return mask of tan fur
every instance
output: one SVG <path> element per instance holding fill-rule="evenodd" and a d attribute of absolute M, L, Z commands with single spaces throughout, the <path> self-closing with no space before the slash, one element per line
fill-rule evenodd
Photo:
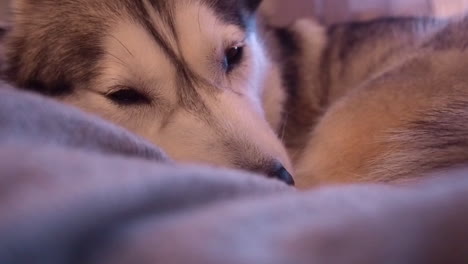
<path fill-rule="evenodd" d="M 308 188 L 317 184 L 354 182 L 358 181 L 375 182 L 399 182 L 417 178 L 436 169 L 451 167 L 468 162 L 468 112 L 468 54 L 462 46 L 467 40 L 463 34 L 453 34 L 462 29 L 468 29 L 468 23 L 464 21 L 456 21 L 445 24 L 441 22 L 417 29 L 417 20 L 410 30 L 403 29 L 398 22 L 382 26 L 379 32 L 368 30 L 367 39 L 352 50 L 347 61 L 337 55 L 344 49 L 351 48 L 345 43 L 328 43 L 329 49 L 326 60 L 329 66 L 319 69 L 326 79 L 320 88 L 328 91 L 328 103 L 324 115 L 320 117 L 296 166 L 298 174 L 297 180 L 299 188 Z M 329 32 L 328 41 L 338 40 Z"/>
<path fill-rule="evenodd" d="M 323 55 L 325 51 L 327 40 L 325 33 L 325 29 L 314 21 L 307 19 L 302 19 L 291 25 L 290 30 L 296 33 L 297 41 L 300 47 L 302 57 L 296 60 L 298 71 L 298 86 L 299 84 L 298 95 L 294 98 L 289 98 L 294 101 L 290 103 L 289 108 L 285 109 L 286 114 L 285 119 L 285 143 L 291 158 L 295 161 L 302 155 L 303 147 L 309 139 L 309 132 L 315 124 L 315 120 L 319 118 L 323 112 L 325 92 L 321 87 L 321 71 Z"/>

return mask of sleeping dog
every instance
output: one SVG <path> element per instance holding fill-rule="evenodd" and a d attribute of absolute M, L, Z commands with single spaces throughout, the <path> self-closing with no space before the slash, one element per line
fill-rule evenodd
<path fill-rule="evenodd" d="M 415 179 L 433 170 L 455 166 L 468 160 L 467 89 L 467 18 L 444 21 L 427 18 L 395 18 L 323 27 L 312 21 L 299 21 L 286 28 L 271 28 L 257 12 L 261 0 L 199 0 L 191 1 L 147 0 L 60 0 L 15 0 L 14 5 L 13 28 L 7 38 L 5 77 L 18 87 L 36 91 L 100 116 L 126 128 L 161 147 L 175 160 L 249 170 L 293 184 L 292 172 L 296 170 L 298 186 L 303 188 L 325 183 L 364 181 L 391 182 Z"/>

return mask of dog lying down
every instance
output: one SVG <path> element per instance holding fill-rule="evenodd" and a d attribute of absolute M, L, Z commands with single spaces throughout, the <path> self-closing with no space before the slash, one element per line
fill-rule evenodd
<path fill-rule="evenodd" d="M 176 165 L 168 161 L 158 149 L 129 133 L 104 121 L 48 99 L 0 85 L 0 263 L 23 264 L 72 264 L 130 264 L 183 263 L 206 264 L 267 264 L 412 263 L 436 264 L 443 263 L 468 263 L 468 191 L 467 168 L 461 168 L 436 173 L 416 184 L 405 186 L 363 185 L 323 188 L 306 192 L 300 192 L 277 181 L 243 173 L 202 167 L 192 167 Z"/>
<path fill-rule="evenodd" d="M 379 182 L 394 182 L 418 179 L 435 170 L 463 165 L 468 158 L 467 95 L 468 73 L 466 48 L 468 27 L 468 19 L 439 20 L 428 18 L 393 18 L 323 27 L 311 21 L 300 21 L 286 28 L 272 28 L 257 10 L 261 0 L 205 0 L 183 1 L 155 0 L 80 0 L 74 1 L 52 0 L 13 0 L 14 12 L 12 29 L 6 36 L 6 60 L 3 75 L 18 88 L 35 91 L 99 116 L 129 130 L 161 148 L 176 161 L 246 170 L 304 188 L 326 183 Z"/>
<path fill-rule="evenodd" d="M 260 0 L 131 1 L 127 0 L 42 0 L 14 0 L 15 12 L 12 29 L 7 34 L 4 76 L 18 88 L 0 87 L 0 263 L 114 263 L 255 263 L 259 264 L 292 263 L 468 263 L 468 235 L 465 226 L 468 221 L 466 163 L 466 77 L 466 20 L 440 21 L 429 19 L 390 19 L 341 25 L 325 28 L 311 22 L 299 22 L 288 28 L 269 27 L 256 12 Z M 292 184 L 295 170 L 298 187 L 305 188 L 329 182 L 387 182 L 418 179 L 417 184 L 406 186 L 358 185 L 300 192 L 276 181 Z M 204 167 L 191 167 L 173 164 L 170 158 L 180 162 L 193 162 L 254 172 L 268 177 Z M 46 98 L 23 92 L 19 89 L 34 91 L 108 120 L 114 125 Z"/>

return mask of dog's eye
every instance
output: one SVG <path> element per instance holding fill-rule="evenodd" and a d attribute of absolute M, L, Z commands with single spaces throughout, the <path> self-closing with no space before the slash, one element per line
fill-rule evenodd
<path fill-rule="evenodd" d="M 107 94 L 107 97 L 114 102 L 121 105 L 129 105 L 144 104 L 148 104 L 151 102 L 149 98 L 143 94 L 139 92 L 134 89 L 128 88 L 124 88 L 126 89 L 121 89 L 111 93 Z"/>
<path fill-rule="evenodd" d="M 241 62 L 243 57 L 244 49 L 242 46 L 233 46 L 229 48 L 225 51 L 225 53 L 224 66 L 227 72 L 231 71 Z"/>

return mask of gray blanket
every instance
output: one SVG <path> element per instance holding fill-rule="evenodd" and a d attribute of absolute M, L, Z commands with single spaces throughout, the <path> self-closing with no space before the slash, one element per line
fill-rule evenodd
<path fill-rule="evenodd" d="M 417 263 L 468 263 L 468 170 L 461 168 L 438 174 L 426 182 L 400 187 L 372 185 L 340 186 L 300 192 L 275 181 L 260 176 L 233 171 L 174 164 L 158 149 L 127 132 L 96 118 L 38 96 L 20 92 L 0 84 L 0 264 L 87 264 L 141 264 L 158 263 L 289 264 L 314 263 L 318 264 Z"/>

